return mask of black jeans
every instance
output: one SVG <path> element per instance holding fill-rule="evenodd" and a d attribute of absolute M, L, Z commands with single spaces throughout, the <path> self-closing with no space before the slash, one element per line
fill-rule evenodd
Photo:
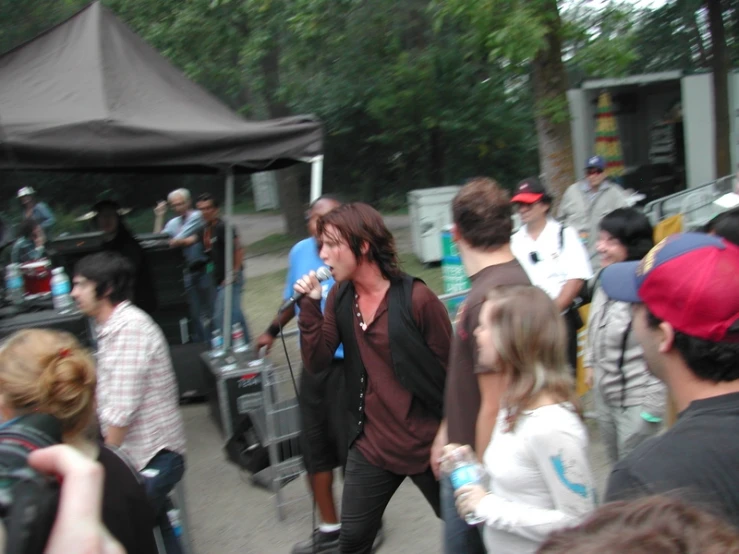
<path fill-rule="evenodd" d="M 384 511 L 391 498 L 406 477 L 410 477 L 430 504 L 436 515 L 440 518 L 440 494 L 439 485 L 430 468 L 423 473 L 409 476 L 396 474 L 370 464 L 354 444 L 349 451 L 347 461 L 342 499 L 340 541 L 340 553 L 345 554 L 369 554 L 381 522 Z"/>

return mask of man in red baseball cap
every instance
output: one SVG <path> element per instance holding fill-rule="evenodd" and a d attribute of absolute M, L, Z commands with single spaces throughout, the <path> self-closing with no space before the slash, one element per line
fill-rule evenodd
<path fill-rule="evenodd" d="M 711 508 L 739 528 L 739 378 L 739 247 L 718 237 L 696 233 L 686 233 L 669 237 L 653 248 L 641 262 L 615 264 L 602 271 L 601 284 L 609 298 L 633 303 L 633 332 L 642 346 L 649 369 L 666 383 L 680 413 L 678 421 L 669 431 L 642 444 L 613 468 L 606 495 L 607 501 L 631 497 L 678 491 L 686 499 Z"/>

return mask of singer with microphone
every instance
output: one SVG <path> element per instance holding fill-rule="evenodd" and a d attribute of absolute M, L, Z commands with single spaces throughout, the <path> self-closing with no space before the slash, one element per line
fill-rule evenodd
<path fill-rule="evenodd" d="M 317 220 L 317 230 L 321 260 L 327 265 L 338 284 L 329 291 L 323 314 L 321 310 L 322 286 L 312 271 L 296 281 L 294 290 L 305 295 L 299 302 L 299 324 L 303 362 L 308 372 L 317 373 L 327 368 L 339 343 L 344 345 L 344 384 L 349 451 L 347 456 L 342 503 L 339 551 L 345 554 L 370 554 L 386 506 L 406 476 L 411 478 L 439 516 L 439 487 L 429 464 L 430 450 L 442 416 L 443 398 L 452 325 L 444 305 L 423 282 L 403 273 L 400 267 L 393 237 L 378 212 L 367 204 L 353 203 L 337 207 Z"/>
<path fill-rule="evenodd" d="M 321 522 L 308 539 L 295 545 L 291 554 L 306 554 L 334 552 L 338 550 L 340 523 L 333 493 L 333 469 L 345 465 L 347 448 L 343 420 L 346 409 L 343 392 L 343 375 L 344 351 L 342 345 L 338 345 L 326 367 L 321 371 L 313 373 L 302 370 L 299 385 L 299 402 L 301 417 L 301 445 L 304 463 Z M 321 283 L 321 309 L 325 307 L 325 301 L 334 282 L 330 270 L 324 266 L 319 254 L 319 243 L 316 234 L 317 219 L 341 205 L 337 199 L 323 195 L 310 205 L 306 214 L 307 225 L 310 237 L 295 244 L 288 255 L 289 264 L 284 295 L 285 300 L 276 317 L 267 330 L 257 338 L 258 349 L 265 347 L 269 350 L 281 329 L 299 313 L 299 301 L 303 295 L 293 290 L 294 283 L 303 275 L 315 270 Z M 375 548 L 383 539 L 379 533 Z"/>

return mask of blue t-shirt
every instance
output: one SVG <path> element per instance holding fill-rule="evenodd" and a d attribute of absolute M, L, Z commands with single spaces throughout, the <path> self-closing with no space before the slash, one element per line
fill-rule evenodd
<path fill-rule="evenodd" d="M 204 226 L 204 223 L 201 212 L 197 210 L 193 210 L 187 214 L 186 218 L 179 216 L 172 218 L 161 231 L 174 239 L 183 239 L 201 233 Z M 181 248 L 185 258 L 188 263 L 193 263 L 205 257 L 202 241 L 198 240 L 193 245 Z"/>
<path fill-rule="evenodd" d="M 311 271 L 315 271 L 320 267 L 325 265 L 319 256 L 316 238 L 310 237 L 299 242 L 292 248 L 289 254 L 289 264 L 284 295 L 285 300 L 289 298 L 294 294 L 293 286 L 296 281 L 304 275 Z M 322 295 L 321 306 L 322 312 L 325 308 L 326 300 L 331 287 L 335 284 L 334 278 L 330 278 L 322 283 Z M 335 358 L 344 358 L 343 345 L 339 345 L 334 355 Z M 299 313 L 299 308 L 296 303 L 295 307 L 296 317 Z"/>

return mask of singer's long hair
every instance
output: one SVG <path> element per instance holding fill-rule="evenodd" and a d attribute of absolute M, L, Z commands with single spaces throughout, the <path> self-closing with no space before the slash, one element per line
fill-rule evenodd
<path fill-rule="evenodd" d="M 317 231 L 318 237 L 322 237 L 329 225 L 333 226 L 347 243 L 358 262 L 362 260 L 376 264 L 385 278 L 390 279 L 397 277 L 402 273 L 393 236 L 386 226 L 381 214 L 376 210 L 367 204 L 358 202 L 341 205 L 319 218 L 317 224 Z M 362 253 L 362 248 L 365 243 L 369 246 L 366 253 Z"/>
<path fill-rule="evenodd" d="M 566 353 L 567 331 L 564 320 L 554 302 L 538 286 L 498 286 L 489 292 L 487 302 L 491 303 L 490 318 L 493 345 L 497 355 L 497 369 L 505 373 L 508 379 L 508 385 L 502 402 L 508 411 L 507 426 L 509 431 L 513 429 L 519 416 L 540 393 L 546 392 L 558 402 L 570 402 L 578 414 L 582 417 L 579 399 L 575 392 Z"/>

